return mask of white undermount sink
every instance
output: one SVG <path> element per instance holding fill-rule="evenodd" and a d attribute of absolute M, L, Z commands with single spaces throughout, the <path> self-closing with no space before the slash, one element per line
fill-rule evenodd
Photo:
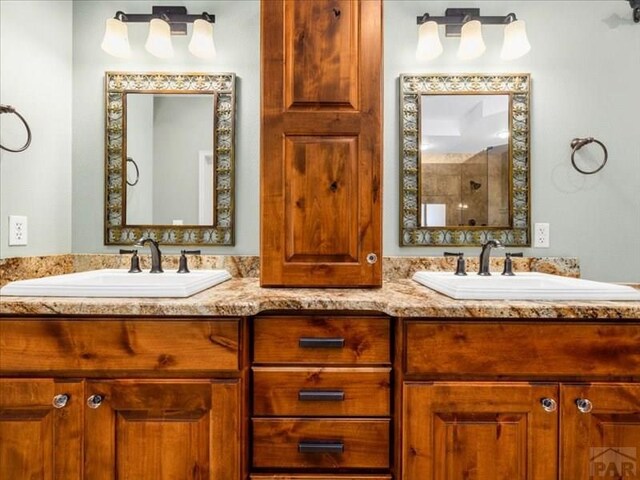
<path fill-rule="evenodd" d="M 194 270 L 189 273 L 179 274 L 175 272 L 153 273 L 144 272 L 138 273 L 130 273 L 126 270 L 116 269 L 104 269 L 98 270 L 39 278 L 12 282 L 0 289 L 0 296 L 87 297 L 187 297 L 230 279 L 231 275 L 225 270 Z"/>
<path fill-rule="evenodd" d="M 640 291 L 628 286 L 593 281 L 532 272 L 525 272 L 517 273 L 513 276 L 503 276 L 498 272 L 492 272 L 492 276 L 479 276 L 474 273 L 470 273 L 466 276 L 457 276 L 449 272 L 437 272 L 422 271 L 414 273 L 413 280 L 421 284 L 455 299 L 490 300 L 606 300 L 632 300 L 640 301 Z"/>

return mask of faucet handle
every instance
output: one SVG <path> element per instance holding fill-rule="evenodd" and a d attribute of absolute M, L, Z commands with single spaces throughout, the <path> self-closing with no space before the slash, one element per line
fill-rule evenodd
<path fill-rule="evenodd" d="M 137 254 L 137 250 L 133 249 L 129 250 L 125 249 L 120 249 L 119 253 L 122 254 L 132 254 L 130 268 L 128 272 L 131 273 L 139 273 L 142 271 L 140 267 L 139 258 Z"/>
<path fill-rule="evenodd" d="M 455 275 L 460 276 L 467 276 L 466 269 L 466 263 L 464 257 L 464 252 L 444 252 L 444 256 L 447 257 L 455 256 L 458 257 L 456 265 Z"/>
<path fill-rule="evenodd" d="M 505 255 L 504 267 L 503 270 L 502 275 L 507 276 L 514 276 L 513 269 L 512 257 L 523 257 L 523 253 L 521 252 L 515 252 L 511 253 L 507 252 Z"/>
<path fill-rule="evenodd" d="M 179 261 L 179 268 L 177 272 L 178 273 L 188 273 L 190 272 L 188 268 L 187 259 L 186 255 L 200 255 L 202 251 L 198 250 L 181 250 L 181 255 Z"/>

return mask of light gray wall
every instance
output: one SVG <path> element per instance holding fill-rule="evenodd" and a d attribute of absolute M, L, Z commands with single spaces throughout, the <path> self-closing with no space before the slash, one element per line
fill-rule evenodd
<path fill-rule="evenodd" d="M 632 23 L 627 1 L 497 1 L 457 2 L 456 6 L 480 7 L 485 15 L 500 15 L 513 11 L 526 22 L 533 51 L 524 58 L 508 63 L 499 59 L 501 28 L 489 26 L 484 29 L 488 50 L 482 58 L 462 63 L 455 58 L 456 39 L 444 39 L 445 55 L 429 64 L 419 64 L 414 57 L 417 35 L 415 17 L 427 11 L 440 16 L 450 2 L 384 1 L 385 60 L 384 99 L 384 254 L 389 255 L 438 255 L 441 248 L 404 248 L 399 246 L 399 192 L 398 75 L 405 72 L 530 72 L 532 76 L 532 221 L 551 223 L 551 249 L 524 249 L 527 255 L 564 255 L 580 257 L 585 277 L 604 280 L 640 281 L 640 136 L 638 130 L 640 59 L 640 26 Z M 188 39 L 174 39 L 177 57 L 172 60 L 158 60 L 143 52 L 145 26 L 131 26 L 128 32 L 137 57 L 129 61 L 115 59 L 99 50 L 105 20 L 117 10 L 146 13 L 156 1 L 74 2 L 73 191 L 73 252 L 114 251 L 103 246 L 103 76 L 105 70 L 203 70 L 236 72 L 239 77 L 238 100 L 236 211 L 237 245 L 233 248 L 206 249 L 206 252 L 254 254 L 259 253 L 259 2 L 177 2 L 194 11 L 209 10 L 217 16 L 215 34 L 219 57 L 212 63 L 198 61 L 185 52 Z M 584 176 L 571 169 L 569 143 L 575 136 L 594 136 L 606 142 L 611 157 L 605 169 L 594 176 Z M 465 249 L 470 254 L 477 254 L 478 249 Z"/>
<path fill-rule="evenodd" d="M 130 94 L 126 96 L 127 110 L 127 141 L 126 148 L 127 157 L 131 157 L 138 167 L 139 176 L 135 185 L 127 185 L 127 205 L 126 216 L 128 224 L 141 225 L 153 223 L 154 162 L 154 96 L 147 94 Z M 136 177 L 135 167 L 131 162 L 127 162 L 127 182 L 135 183 Z"/>
<path fill-rule="evenodd" d="M 73 69 L 74 88 L 73 105 L 73 199 L 73 253 L 115 252 L 119 248 L 103 246 L 104 114 L 104 71 L 142 71 L 233 72 L 237 74 L 236 190 L 235 213 L 236 243 L 234 247 L 205 248 L 202 252 L 229 254 L 257 254 L 259 250 L 259 121 L 260 75 L 259 2 L 255 0 L 231 1 L 98 1 L 76 1 L 73 5 L 74 22 Z M 217 57 L 212 61 L 199 60 L 187 51 L 189 37 L 172 37 L 176 57 L 166 60 L 154 58 L 143 49 L 149 25 L 129 24 L 129 39 L 134 55 L 132 59 L 116 59 L 100 49 L 106 19 L 112 17 L 118 9 L 128 13 L 150 13 L 153 5 L 185 5 L 189 12 L 208 12 L 217 15 L 214 29 Z M 163 251 L 178 251 L 178 247 L 165 247 Z"/>
<path fill-rule="evenodd" d="M 199 195 L 199 151 L 213 152 L 213 95 L 186 95 L 184 96 L 164 96 L 156 97 L 154 103 L 154 179 L 153 224 L 171 225 L 174 220 L 182 220 L 185 225 L 198 225 Z"/>
<path fill-rule="evenodd" d="M 0 3 L 0 103 L 12 105 L 25 117 L 31 128 L 33 137 L 31 146 L 22 153 L 11 153 L 0 150 L 0 258 L 36 255 L 67 253 L 71 250 L 71 121 L 72 77 L 72 1 L 2 1 Z M 0 143 L 10 148 L 19 148 L 27 138 L 25 128 L 14 115 L 4 114 L 0 116 Z M 26 215 L 28 219 L 28 246 L 8 246 L 8 215 Z"/>
<path fill-rule="evenodd" d="M 532 77 L 531 152 L 532 222 L 550 222 L 550 249 L 524 249 L 526 255 L 557 256 L 576 256 L 580 258 L 583 277 L 611 281 L 640 281 L 640 25 L 632 23 L 632 12 L 627 1 L 498 1 L 455 2 L 456 7 L 480 7 L 482 15 L 504 15 L 512 11 L 525 20 L 532 50 L 526 57 L 506 63 L 499 58 L 503 29 L 488 26 L 483 29 L 487 50 L 483 57 L 470 61 L 459 61 L 455 56 L 458 39 L 443 37 L 444 55 L 429 63 L 415 61 L 417 36 L 416 17 L 426 12 L 442 16 L 450 1 L 384 1 L 384 76 L 384 251 L 385 255 L 440 255 L 443 248 L 411 248 L 399 246 L 399 132 L 399 103 L 398 76 L 402 73 L 499 72 L 530 72 Z M 572 169 L 570 161 L 570 140 L 579 136 L 600 138 L 609 148 L 609 162 L 599 174 L 584 176 Z M 470 255 L 477 255 L 478 248 L 463 249 Z"/>

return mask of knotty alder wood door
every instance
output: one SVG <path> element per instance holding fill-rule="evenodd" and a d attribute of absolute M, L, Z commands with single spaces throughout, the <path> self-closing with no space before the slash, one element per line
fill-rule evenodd
<path fill-rule="evenodd" d="M 381 250 L 382 152 L 381 104 L 382 6 L 381 0 L 262 0 L 261 7 L 262 61 L 261 186 L 261 285 L 266 286 L 380 286 L 382 279 Z"/>
<path fill-rule="evenodd" d="M 81 478 L 82 458 L 82 413 L 83 391 L 81 382 L 65 381 L 57 382 L 51 379 L 0 379 L 0 478 L 10 480 L 72 480 Z"/>
<path fill-rule="evenodd" d="M 88 381 L 86 389 L 89 398 L 98 394 L 100 398 L 87 407 L 85 413 L 85 479 L 90 480 L 139 480 L 143 479 L 166 480 L 240 480 L 241 459 L 240 455 L 242 438 L 239 411 L 241 402 L 239 382 L 234 380 L 224 381 L 187 380 L 161 381 L 124 380 L 120 381 Z"/>
<path fill-rule="evenodd" d="M 561 450 L 561 479 L 587 479 L 592 480 L 605 479 L 640 480 L 640 383 L 613 384 L 574 385 L 561 385 L 561 418 L 562 431 Z"/>
<path fill-rule="evenodd" d="M 532 385 L 525 383 L 467 383 L 406 383 L 404 389 L 402 456 L 404 480 L 457 480 L 466 479 L 489 480 L 557 480 L 557 446 L 558 438 L 557 385 Z M 545 411 L 541 403 L 544 398 L 553 399 L 556 403 L 552 411 Z M 564 476 L 565 480 L 580 480 L 587 477 Z"/>

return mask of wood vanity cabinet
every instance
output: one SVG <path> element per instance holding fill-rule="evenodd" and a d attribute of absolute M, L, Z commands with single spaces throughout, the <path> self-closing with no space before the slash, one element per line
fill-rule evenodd
<path fill-rule="evenodd" d="M 624 459 L 618 452 L 636 457 L 640 445 L 640 323 L 588 322 L 573 323 L 548 320 L 537 323 L 471 321 L 405 320 L 400 332 L 399 350 L 403 351 L 402 370 L 403 374 L 401 442 L 402 478 L 406 480 L 457 480 L 462 478 L 524 480 L 575 480 L 605 478 L 638 478 L 631 476 L 613 476 L 614 468 L 621 468 Z"/>
<path fill-rule="evenodd" d="M 382 0 L 262 0 L 261 5 L 261 54 L 262 76 L 261 133 L 261 283 L 265 286 L 312 286 L 373 287 L 382 285 L 382 244 L 381 221 L 382 183 Z"/>
<path fill-rule="evenodd" d="M 0 433 L 0 478 L 13 480 L 40 479 L 71 480 L 143 479 L 240 480 L 246 475 L 244 456 L 244 383 L 241 337 L 242 325 L 240 319 L 122 318 L 27 318 L 0 319 Z"/>
<path fill-rule="evenodd" d="M 253 411 L 251 426 L 253 479 L 291 479 L 378 480 L 390 478 L 393 445 L 391 433 L 391 321 L 388 317 L 322 314 L 312 315 L 267 315 L 256 317 L 253 322 L 252 399 Z"/>

